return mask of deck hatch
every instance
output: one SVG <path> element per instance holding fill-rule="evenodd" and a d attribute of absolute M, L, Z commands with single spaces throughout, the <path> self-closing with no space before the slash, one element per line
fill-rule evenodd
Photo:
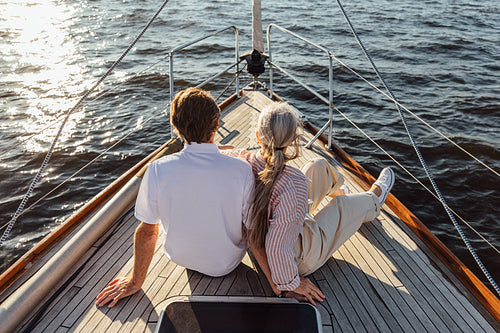
<path fill-rule="evenodd" d="M 317 309 L 311 305 L 306 303 L 256 302 L 194 301 L 173 301 L 167 305 L 161 313 L 156 330 L 157 333 L 176 332 L 244 332 L 322 332 L 320 319 Z"/>

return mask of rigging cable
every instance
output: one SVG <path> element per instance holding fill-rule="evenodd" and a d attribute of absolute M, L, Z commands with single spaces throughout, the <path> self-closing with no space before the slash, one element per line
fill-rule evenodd
<path fill-rule="evenodd" d="M 391 159 L 396 164 L 412 178 L 421 186 L 431 195 L 436 199 L 440 201 L 439 197 L 430 189 L 424 184 L 401 163 L 388 152 L 373 139 L 362 129 L 343 112 L 341 110 L 334 106 L 334 110 L 335 110 L 343 117 L 354 127 L 360 132 L 379 149 Z M 495 251 L 500 255 L 500 250 L 493 244 L 488 240 L 468 222 L 456 212 L 450 208 L 454 215 L 458 217 L 462 222 Z"/>
<path fill-rule="evenodd" d="M 500 177 L 500 173 L 490 167 L 452 140 L 442 132 L 431 125 L 398 101 L 390 97 L 390 96 L 360 74 L 333 55 L 332 56 L 334 60 L 335 60 L 352 73 L 389 99 L 400 106 L 417 120 L 424 124 L 433 131 L 465 153 L 496 175 Z M 391 159 L 430 194 L 436 199 L 440 201 L 439 197 L 426 186 L 415 176 L 390 154 L 377 143 L 346 115 L 336 107 L 334 105 L 334 109 L 365 136 L 369 140 Z M 450 208 L 454 215 L 459 218 L 462 222 L 495 251 L 500 254 L 500 250 L 497 248 L 469 223 L 455 211 Z"/>
<path fill-rule="evenodd" d="M 429 179 L 445 210 L 466 246 L 495 291 L 500 295 L 500 289 L 478 256 L 458 223 L 455 219 L 435 182 L 433 177 L 415 141 L 406 121 L 406 119 L 397 102 L 396 106 L 405 128 L 416 153 Z M 393 100 L 396 100 L 395 96 L 381 75 L 356 32 L 347 15 L 340 1 L 341 0 L 336 0 L 336 1 L 356 40 L 370 63 L 376 74 Z"/>
<path fill-rule="evenodd" d="M 65 184 L 108 152 L 122 142 L 128 137 L 135 132 L 143 128 L 143 126 L 150 122 L 157 114 L 153 115 L 131 130 L 125 135 L 94 158 L 59 184 L 46 193 L 35 202 L 25 209 L 18 215 L 20 216 L 27 212 L 51 194 L 57 190 Z M 98 99 L 102 97 L 107 93 L 119 87 L 119 86 L 132 79 L 141 73 L 153 67 L 159 63 L 159 61 L 124 81 L 103 92 L 89 102 L 82 106 L 82 108 L 90 104 Z M 234 82 L 238 76 L 242 73 L 245 68 L 243 68 L 235 74 L 233 78 L 230 82 L 219 95 L 215 100 L 218 101 L 222 96 L 230 87 Z M 6 224 L 0 227 L 0 230 L 6 227 L 10 223 L 6 223 Z M 167 110 L 170 104 L 170 103 L 165 106 Z"/>
<path fill-rule="evenodd" d="M 238 72 L 237 72 L 231 81 L 219 95 L 215 100 L 217 103 L 218 101 L 230 87 L 237 78 L 243 71 L 246 68 L 244 67 Z"/>
<path fill-rule="evenodd" d="M 86 164 L 48 192 L 39 199 L 24 210 L 19 216 L 30 210 L 39 203 L 62 186 L 100 158 L 109 151 L 125 140 L 129 136 L 141 129 L 155 117 L 160 114 L 154 114 L 131 130 L 125 135 L 94 158 Z M 225 93 L 235 80 L 237 76 L 239 76 L 244 69 L 244 68 L 235 75 L 231 81 L 217 98 L 216 101 Z M 166 109 L 169 109 L 170 103 L 166 104 Z M 87 105 L 96 100 L 97 98 L 88 103 Z M 7 225 L 5 225 L 0 228 L 1 229 Z M 112 87 L 108 92 L 113 89 Z"/>
<path fill-rule="evenodd" d="M 18 217 L 22 215 L 30 210 L 39 203 L 62 186 L 81 172 L 92 164 L 106 153 L 115 147 L 136 131 L 140 129 L 146 124 L 152 120 L 156 115 L 153 115 L 144 121 L 129 132 L 90 161 L 59 184 L 46 193 L 35 202 L 21 212 Z M 152 68 L 162 61 L 162 59 L 152 65 L 137 73 L 130 77 L 126 80 L 115 85 L 111 88 L 107 90 L 100 93 L 94 98 L 81 107 L 82 108 L 87 106 L 123 84 L 131 80 L 147 70 Z M 234 82 L 238 76 L 242 73 L 245 68 L 243 68 L 235 74 L 233 78 L 230 82 L 219 95 L 215 100 L 218 101 Z M 0 227 L 0 231 L 1 230 L 8 226 L 9 222 Z M 170 102 L 166 106 L 166 110 L 169 108 Z M 199 87 L 203 86 L 205 84 L 200 84 Z M 165 112 L 165 115 L 168 116 L 168 112 Z M 237 62 L 240 63 L 241 61 Z"/>
<path fill-rule="evenodd" d="M 452 140 L 446 135 L 442 132 L 434 127 L 426 121 L 417 115 L 402 104 L 377 87 L 372 83 L 332 54 L 333 59 L 337 61 L 340 64 L 359 78 L 364 81 L 373 88 L 406 111 L 416 119 L 432 130 L 446 140 L 480 164 L 491 172 L 496 176 L 500 177 L 500 173 L 495 170 L 486 164 L 464 148 Z"/>
<path fill-rule="evenodd" d="M 161 114 L 155 114 L 150 117 L 139 125 L 134 128 L 125 135 L 102 152 L 74 173 L 52 189 L 28 207 L 21 213 L 18 215 L 20 216 L 29 211 L 40 202 L 55 191 L 77 175 L 100 158 L 109 151 L 121 143 L 128 137 L 135 132 L 140 129 L 146 124 L 151 121 L 155 117 Z"/>
<path fill-rule="evenodd" d="M 357 129 L 369 140 L 391 159 L 399 166 L 411 177 L 428 192 L 435 198 L 440 201 L 439 197 L 426 186 L 415 176 L 408 170 L 404 166 L 385 150 L 355 123 L 346 115 L 336 107 L 333 105 L 334 110 L 335 110 Z M 500 254 L 500 250 L 493 245 L 493 244 L 482 235 L 470 224 L 462 217 L 452 209 L 450 208 L 451 212 L 457 217 L 480 238 L 495 251 Z M 346 65 L 342 63 L 345 67 L 352 71 L 353 73 L 373 87 L 380 92 L 385 95 L 391 100 L 394 100 L 386 94 L 360 75 Z M 291 76 L 276 64 L 268 60 L 268 63 L 282 72 L 289 76 Z M 317 97 L 323 100 L 326 104 L 330 103 L 319 94 L 313 94 Z M 417 120 L 421 119 L 402 105 L 401 106 L 411 114 L 415 116 Z M 431 130 L 438 131 L 431 126 L 430 126 Z M 298 82 L 295 78 L 291 78 L 297 82 Z M 426 122 L 422 120 L 423 123 L 426 124 Z M 438 133 L 443 136 L 445 134 Z M 332 55 L 335 60 L 336 58 Z"/>
<path fill-rule="evenodd" d="M 120 63 L 144 34 L 167 4 L 169 0 L 165 0 L 157 11 L 139 34 L 116 61 L 112 65 L 102 77 L 89 89 L 67 113 L 55 137 L 52 142 L 49 150 L 40 168 L 34 178 L 21 202 L 0 239 L 0 246 L 2 246 L 7 237 L 21 212 L 22 212 L 26 203 L 40 179 L 47 165 L 50 158 L 55 150 L 55 146 L 69 117 L 81 104 L 104 80 Z"/>

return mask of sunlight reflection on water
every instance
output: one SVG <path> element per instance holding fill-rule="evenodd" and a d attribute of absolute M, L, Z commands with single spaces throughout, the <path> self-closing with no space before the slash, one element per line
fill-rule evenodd
<path fill-rule="evenodd" d="M 81 57 L 69 32 L 76 9 L 63 3 L 49 1 L 27 2 L 10 1 L 2 4 L 2 17 L 1 22 L 2 30 L 7 31 L 12 35 L 9 47 L 0 53 L 8 66 L 8 74 L 1 78 L 3 82 L 16 86 L 12 91 L 19 99 L 18 105 L 10 107 L 7 111 L 11 118 L 10 127 L 16 127 L 20 139 L 35 133 L 42 132 L 23 143 L 27 152 L 38 152 L 45 151 L 57 132 L 57 127 L 46 128 L 75 103 L 75 98 L 67 98 L 78 94 L 83 87 L 75 82 L 83 82 L 84 62 L 79 61 Z M 60 138 L 60 142 L 65 142 L 69 139 L 79 120 L 84 117 L 83 112 L 72 116 Z"/>

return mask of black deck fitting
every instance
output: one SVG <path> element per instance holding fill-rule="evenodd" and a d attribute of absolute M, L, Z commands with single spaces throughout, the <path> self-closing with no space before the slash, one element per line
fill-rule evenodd
<path fill-rule="evenodd" d="M 269 56 L 254 49 L 255 50 L 247 52 L 239 57 L 241 58 L 239 59 L 245 59 L 247 63 L 247 71 L 256 78 L 257 77 L 265 71 L 265 63 Z"/>

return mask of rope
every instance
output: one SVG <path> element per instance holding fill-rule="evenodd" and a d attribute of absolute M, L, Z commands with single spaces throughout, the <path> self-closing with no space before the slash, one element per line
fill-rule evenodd
<path fill-rule="evenodd" d="M 99 80 L 89 89 L 67 113 L 55 137 L 52 142 L 49 150 L 40 168 L 34 178 L 20 204 L 13 216 L 2 236 L 0 239 L 0 246 L 3 244 L 11 230 L 17 219 L 23 210 L 26 203 L 40 179 L 47 165 L 49 160 L 53 153 L 57 142 L 67 121 L 71 115 L 81 104 L 104 80 L 118 65 L 134 46 L 143 35 L 167 4 L 169 0 L 165 0 L 161 6 L 157 11 L 139 34 L 122 54 Z"/>
<path fill-rule="evenodd" d="M 119 144 L 129 136 L 139 129 L 136 127 L 123 137 L 105 150 L 74 173 L 41 197 L 35 202 L 21 212 L 18 217 L 22 215 L 30 210 L 39 203 L 85 169 L 92 164 L 106 153 L 115 147 Z M 83 108 L 87 106 L 98 99 L 102 97 L 106 94 L 141 74 L 143 72 L 150 69 L 158 64 L 161 60 L 156 63 L 135 74 L 135 75 L 105 91 L 101 93 L 95 98 L 90 101 L 81 107 Z M 236 74 L 231 81 L 217 98 L 216 101 L 218 101 L 234 82 L 238 76 L 242 73 L 245 68 L 243 68 Z M 143 126 L 153 119 L 153 118 L 158 115 L 154 115 L 149 118 L 141 123 L 139 127 Z M 1 227 L 0 226 L 0 230 L 6 227 L 10 223 L 7 223 Z M 169 104 L 167 104 L 168 109 Z"/>
<path fill-rule="evenodd" d="M 466 246 L 493 288 L 494 288 L 498 295 L 500 295 L 500 289 L 493 279 L 484 265 L 475 252 L 460 226 L 455 219 L 435 182 L 433 177 L 415 141 L 406 121 L 406 119 L 397 102 L 396 107 L 404 125 L 413 147 L 429 179 L 445 210 Z M 372 59 L 366 50 L 349 19 L 342 5 L 339 0 L 336 0 L 353 34 L 365 55 L 369 61 L 376 74 L 394 101 L 396 99 L 392 91 L 386 83 L 377 68 Z"/>
<path fill-rule="evenodd" d="M 153 64 L 134 74 L 134 75 L 121 82 L 120 83 L 115 85 L 111 88 L 96 95 L 97 96 L 82 106 L 81 108 L 83 108 L 87 106 L 106 95 L 124 84 L 135 78 L 146 71 L 153 68 L 154 67 L 160 63 L 164 61 L 165 58 L 169 58 L 168 57 L 167 55 L 160 60 Z"/>
<path fill-rule="evenodd" d="M 29 141 L 35 137 L 36 136 L 44 132 L 48 129 L 54 126 L 59 122 L 61 121 L 64 116 L 64 115 L 59 117 L 54 121 L 53 122 L 42 129 L 19 142 L 17 143 L 19 144 L 23 144 Z M 17 144 L 10 146 L 12 147 L 0 153 L 0 157 L 1 157 L 18 148 Z"/>
<path fill-rule="evenodd" d="M 391 159 L 404 171 L 436 199 L 439 200 L 439 197 L 433 192 L 389 153 L 375 141 L 362 129 L 355 123 L 344 113 L 336 107 L 333 108 L 348 121 L 351 125 L 357 129 L 371 142 Z M 101 157 L 110 150 L 136 131 L 138 130 L 135 128 L 115 143 L 89 162 L 58 185 L 44 195 L 34 203 L 24 210 L 20 215 L 20 216 L 29 211 L 35 206 L 66 183 Z M 454 215 L 458 217 L 462 222 L 495 251 L 500 255 L 500 250 L 494 246 L 491 242 L 482 235 L 469 223 L 451 208 Z M 154 116 L 152 116 L 140 124 L 141 127 L 151 121 Z M 0 231 L 3 229 L 9 224 L 7 223 L 0 227 Z M 241 74 L 242 70 L 237 74 L 237 75 Z M 218 98 L 222 96 L 223 92 Z M 230 83 L 234 82 L 234 80 Z"/>
<path fill-rule="evenodd" d="M 62 182 L 56 186 L 27 208 L 20 214 L 20 216 L 32 209 L 35 206 L 44 199 L 66 183 L 81 172 L 103 156 L 105 154 L 112 149 L 122 142 L 128 137 L 139 130 L 137 127 L 133 129 L 119 140 L 110 146 L 105 150 L 86 164 Z M 159 116 L 157 114 L 150 117 L 139 125 L 141 127 L 148 123 L 150 121 L 156 116 Z"/>
<path fill-rule="evenodd" d="M 31 210 L 35 206 L 66 183 L 77 175 L 100 158 L 106 153 L 115 147 L 119 144 L 129 136 L 138 130 L 137 126 L 119 140 L 105 150 L 74 173 L 41 197 L 35 202 L 21 212 L 18 217 Z M 80 107 L 83 108 L 102 97 L 106 94 L 122 85 L 123 84 L 131 80 L 147 70 L 148 70 L 155 66 L 163 60 L 161 60 L 156 63 L 135 74 L 135 75 L 105 91 L 104 91 L 97 95 L 97 97 Z M 234 82 L 239 75 L 243 72 L 245 68 L 243 68 L 234 75 L 231 81 L 219 95 L 215 100 L 218 101 Z M 154 115 L 149 118 L 141 123 L 139 126 L 142 127 L 158 115 Z M 0 227 L 0 230 L 6 227 L 10 223 L 6 223 L 6 224 Z M 169 104 L 165 107 L 168 109 Z"/>

